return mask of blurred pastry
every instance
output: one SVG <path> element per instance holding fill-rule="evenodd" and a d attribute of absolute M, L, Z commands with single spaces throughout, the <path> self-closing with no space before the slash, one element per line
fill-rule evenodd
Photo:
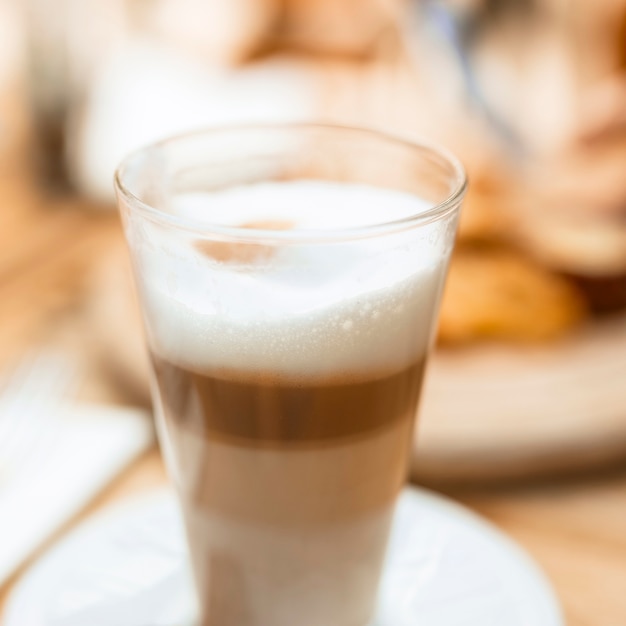
<path fill-rule="evenodd" d="M 439 339 L 442 344 L 460 344 L 481 339 L 493 339 L 513 341 L 532 341 L 552 339 L 575 327 L 585 317 L 586 309 L 584 300 L 575 287 L 565 279 L 544 269 L 520 254 L 503 248 L 481 247 L 460 247 L 453 256 L 441 310 Z"/>

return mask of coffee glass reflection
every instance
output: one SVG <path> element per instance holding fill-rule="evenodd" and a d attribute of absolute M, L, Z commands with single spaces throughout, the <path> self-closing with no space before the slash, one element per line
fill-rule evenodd
<path fill-rule="evenodd" d="M 153 371 L 153 397 L 160 444 L 182 508 L 203 626 L 366 626 L 373 616 L 395 501 L 405 477 L 426 358 L 432 342 L 439 303 L 466 183 L 461 165 L 444 151 L 366 130 L 326 125 L 294 125 L 212 129 L 163 141 L 129 156 L 116 173 L 116 188 L 135 273 Z"/>

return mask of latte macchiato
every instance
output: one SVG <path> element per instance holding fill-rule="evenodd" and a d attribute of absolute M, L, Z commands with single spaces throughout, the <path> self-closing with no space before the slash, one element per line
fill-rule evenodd
<path fill-rule="evenodd" d="M 394 503 L 405 476 L 415 413 L 448 253 L 449 241 L 400 233 L 378 238 L 358 238 L 353 242 L 281 243 L 278 227 L 267 243 L 260 234 L 255 243 L 193 240 L 162 261 L 157 232 L 151 235 L 156 252 L 144 254 L 142 297 L 155 375 L 155 393 L 161 440 L 182 503 L 198 590 L 202 601 L 204 626 L 365 626 L 373 613 Z M 417 214 L 426 205 L 408 194 L 364 187 L 310 181 L 256 185 L 180 199 L 180 212 L 192 214 L 202 206 L 220 222 L 235 226 L 277 224 L 307 232 L 363 226 L 380 219 L 381 205 L 389 221 Z M 335 205 L 338 211 L 318 211 Z"/>

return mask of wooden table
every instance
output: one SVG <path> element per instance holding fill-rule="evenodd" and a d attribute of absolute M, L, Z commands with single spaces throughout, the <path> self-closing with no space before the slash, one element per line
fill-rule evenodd
<path fill-rule="evenodd" d="M 569 626 L 624 626 L 626 622 L 626 464 L 608 473 L 535 485 L 451 494 L 493 522 L 530 552 L 549 576 L 563 605 Z M 26 346 L 44 340 L 61 324 L 73 319 L 79 312 L 89 268 L 101 247 L 120 235 L 117 219 L 113 213 L 88 211 L 79 202 L 63 197 L 43 198 L 35 194 L 32 182 L 12 165 L 5 165 L 0 175 L 0 363 L 15 357 Z M 93 503 L 81 518 L 94 514 L 118 499 L 135 494 L 166 480 L 158 452 L 154 450 L 133 465 Z M 0 592 L 0 615 L 2 604 L 17 577 Z M 74 520 L 66 532 L 81 520 Z"/>

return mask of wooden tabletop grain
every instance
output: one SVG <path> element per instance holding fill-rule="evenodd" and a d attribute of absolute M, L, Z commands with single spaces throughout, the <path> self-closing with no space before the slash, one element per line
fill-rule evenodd
<path fill-rule="evenodd" d="M 569 626 L 626 626 L 626 463 L 602 474 L 570 477 L 534 485 L 501 486 L 484 492 L 478 489 L 450 494 L 491 521 L 517 541 L 536 559 L 551 581 L 562 604 Z M 35 182 L 9 162 L 0 171 L 0 364 L 18 356 L 25 347 L 49 340 L 59 328 L 79 318 L 90 269 L 100 250 L 121 235 L 116 213 L 93 210 L 68 196 L 48 196 L 35 192 Z M 82 515 L 59 534 L 67 533 L 84 518 L 99 511 L 120 498 L 131 496 L 166 480 L 158 451 L 154 450 L 139 460 L 101 494 Z M 10 583 L 0 590 L 0 611 L 12 586 L 19 577 L 19 572 Z"/>

